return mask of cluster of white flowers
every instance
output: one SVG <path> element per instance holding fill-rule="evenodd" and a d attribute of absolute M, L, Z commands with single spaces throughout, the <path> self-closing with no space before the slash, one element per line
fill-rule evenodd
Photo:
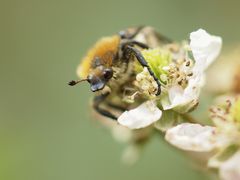
<path fill-rule="evenodd" d="M 239 97 L 220 97 L 217 102 L 222 104 L 216 105 L 210 109 L 211 117 L 213 122 L 213 126 L 203 126 L 199 124 L 185 123 L 179 125 L 175 127 L 171 128 L 166 132 L 165 139 L 174 146 L 186 151 L 203 152 L 212 152 L 213 155 L 210 156 L 208 162 L 208 168 L 214 168 L 219 169 L 219 174 L 222 180 L 240 180 L 240 114 L 240 101 Z"/>
<path fill-rule="evenodd" d="M 207 155 L 207 166 L 218 170 L 219 177 L 224 180 L 240 180 L 240 96 L 235 94 L 230 96 L 219 97 L 214 105 L 210 110 L 210 118 L 212 121 L 212 125 L 203 125 L 197 122 L 193 122 L 187 119 L 189 112 L 195 109 L 199 101 L 200 92 L 205 83 L 205 71 L 219 55 L 222 45 L 222 41 L 221 37 L 210 35 L 204 29 L 200 29 L 190 34 L 189 43 L 184 42 L 180 44 L 175 43 L 164 45 L 155 49 L 143 50 L 142 54 L 147 61 L 150 67 L 158 78 L 161 84 L 161 96 L 156 96 L 158 85 L 149 73 L 147 68 L 143 68 L 137 71 L 136 79 L 134 83 L 136 90 L 134 94 L 128 97 L 127 103 L 133 103 L 138 104 L 135 101 L 138 96 L 145 100 L 139 105 L 135 108 L 123 112 L 118 118 L 118 126 L 114 127 L 113 135 L 120 141 L 134 142 L 127 148 L 122 159 L 129 163 L 135 162 L 139 155 L 140 151 L 135 143 L 136 139 L 141 139 L 143 134 L 146 139 L 154 128 L 162 131 L 165 136 L 165 140 L 175 147 L 187 152 L 204 153 Z M 146 129 L 148 133 L 143 133 Z"/>
<path fill-rule="evenodd" d="M 210 109 L 210 115 L 213 125 L 202 125 L 197 123 L 187 122 L 184 115 L 195 108 L 198 102 L 201 89 L 205 83 L 205 71 L 210 64 L 216 59 L 219 54 L 221 49 L 222 41 L 220 37 L 215 36 L 208 34 L 204 29 L 200 29 L 190 34 L 190 40 L 189 44 L 179 45 L 173 50 L 168 47 L 163 47 L 164 51 L 159 49 L 148 50 L 142 53 L 149 59 L 150 65 L 155 67 L 154 72 L 158 77 L 162 85 L 161 89 L 162 93 L 160 97 L 154 96 L 158 86 L 145 68 L 137 74 L 135 84 L 140 91 L 136 93 L 145 94 L 147 100 L 137 107 L 133 109 L 123 112 L 118 119 L 118 123 L 124 127 L 131 130 L 136 129 L 142 129 L 154 124 L 154 127 L 164 132 L 166 141 L 176 147 L 185 151 L 200 153 L 209 153 L 208 162 L 208 167 L 217 169 L 219 173 L 219 177 L 224 180 L 240 180 L 240 97 L 235 95 L 224 99 L 220 97 L 220 102 L 225 102 L 214 106 Z M 161 52 L 168 52 L 165 59 L 161 56 Z M 181 121 L 173 122 L 176 117 L 181 117 Z"/>
<path fill-rule="evenodd" d="M 160 97 L 153 97 L 134 109 L 124 112 L 118 119 L 118 123 L 131 129 L 143 128 L 152 124 L 157 121 L 159 121 L 166 110 L 173 110 L 180 113 L 184 113 L 188 112 L 198 104 L 198 100 L 201 88 L 204 84 L 204 80 L 205 76 L 204 72 L 209 65 L 214 61 L 220 52 L 222 41 L 220 37 L 210 35 L 204 30 L 200 29 L 190 34 L 190 43 L 171 51 L 169 56 L 165 59 L 161 58 L 161 50 L 158 55 L 155 50 L 149 50 L 155 59 L 151 59 L 151 63 L 158 67 L 153 67 L 158 70 L 155 71 L 162 83 L 162 93 Z M 151 77 L 145 69 L 136 76 L 137 83 L 136 83 L 145 94 L 153 95 L 153 92 L 155 92 L 156 86 L 155 82 L 151 80 Z M 192 52 L 193 58 L 189 57 Z"/>

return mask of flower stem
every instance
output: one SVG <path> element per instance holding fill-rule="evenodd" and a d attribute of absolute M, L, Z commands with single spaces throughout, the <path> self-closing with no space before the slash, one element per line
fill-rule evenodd
<path fill-rule="evenodd" d="M 188 114 L 181 114 L 181 116 L 184 120 L 185 121 L 192 123 L 201 123 L 198 121 L 190 115 Z"/>

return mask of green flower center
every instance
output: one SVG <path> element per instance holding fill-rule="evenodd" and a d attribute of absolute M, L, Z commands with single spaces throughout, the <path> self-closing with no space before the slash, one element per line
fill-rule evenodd
<path fill-rule="evenodd" d="M 168 71 L 164 70 L 163 67 L 168 66 L 172 59 L 171 54 L 169 51 L 157 48 L 155 49 L 144 50 L 141 52 L 143 56 L 148 63 L 150 67 L 156 76 L 161 80 L 160 76 L 163 74 L 167 75 L 168 73 Z M 140 73 L 143 69 L 138 62 L 137 64 L 136 62 L 135 67 L 135 71 L 138 73 Z"/>

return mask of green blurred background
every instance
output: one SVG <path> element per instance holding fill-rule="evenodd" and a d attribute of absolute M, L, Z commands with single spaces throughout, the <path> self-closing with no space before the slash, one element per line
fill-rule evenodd
<path fill-rule="evenodd" d="M 159 138 L 154 138 L 147 147 L 141 160 L 132 168 L 121 164 L 120 157 L 124 146 L 116 142 L 107 130 L 92 121 L 89 114 L 89 100 L 92 95 L 87 84 L 72 88 L 68 87 L 66 83 L 70 80 L 76 78 L 76 66 L 89 47 L 99 38 L 105 35 L 110 35 L 129 26 L 140 25 L 152 25 L 162 33 L 176 40 L 186 39 L 189 32 L 201 27 L 206 29 L 210 32 L 222 36 L 226 45 L 240 40 L 240 26 L 239 22 L 240 12 L 240 1 L 202 0 L 195 1 L 145 0 L 92 1 L 82 0 L 0 0 L 1 23 L 0 54 L 0 83 L 0 180 L 7 180 L 123 180 L 133 180 L 158 179 L 171 180 L 180 179 L 189 180 L 208 179 L 205 175 L 193 170 L 183 155 L 167 146 Z"/>

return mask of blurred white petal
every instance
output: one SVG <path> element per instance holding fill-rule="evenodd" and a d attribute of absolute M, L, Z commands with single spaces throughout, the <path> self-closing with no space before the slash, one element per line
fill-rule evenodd
<path fill-rule="evenodd" d="M 126 111 L 123 113 L 121 115 L 118 119 L 118 122 L 122 125 L 127 127 L 131 129 L 137 129 L 146 127 L 155 122 L 161 118 L 162 112 L 156 105 L 156 102 L 151 100 L 145 102 L 136 108 L 129 111 Z"/>
<path fill-rule="evenodd" d="M 112 129 L 112 134 L 115 139 L 120 142 L 126 142 L 130 141 L 130 140 L 132 136 L 132 134 L 131 130 L 125 127 L 117 125 L 118 126 L 114 126 Z"/>
<path fill-rule="evenodd" d="M 185 150 L 201 152 L 205 152 L 213 150 L 215 148 L 215 144 L 212 138 L 213 135 L 215 131 L 215 128 L 210 126 L 203 126 L 198 124 L 184 123 L 170 129 L 166 132 L 165 139 L 171 144 L 181 149 Z"/>
<path fill-rule="evenodd" d="M 140 157 L 141 151 L 140 147 L 135 145 L 129 145 L 124 151 L 122 155 L 122 159 L 121 157 L 123 163 L 127 165 L 133 165 L 138 161 Z"/>
<path fill-rule="evenodd" d="M 240 180 L 240 151 L 239 151 L 236 153 L 229 159 L 221 165 L 219 170 L 220 176 L 221 179 L 224 180 Z"/>
<path fill-rule="evenodd" d="M 221 37 L 211 35 L 204 30 L 202 29 L 197 30 L 197 31 L 190 33 L 190 47 L 192 51 L 197 66 L 194 67 L 197 68 L 201 68 L 201 70 L 204 70 L 216 59 L 220 52 L 222 44 L 222 40 Z"/>

